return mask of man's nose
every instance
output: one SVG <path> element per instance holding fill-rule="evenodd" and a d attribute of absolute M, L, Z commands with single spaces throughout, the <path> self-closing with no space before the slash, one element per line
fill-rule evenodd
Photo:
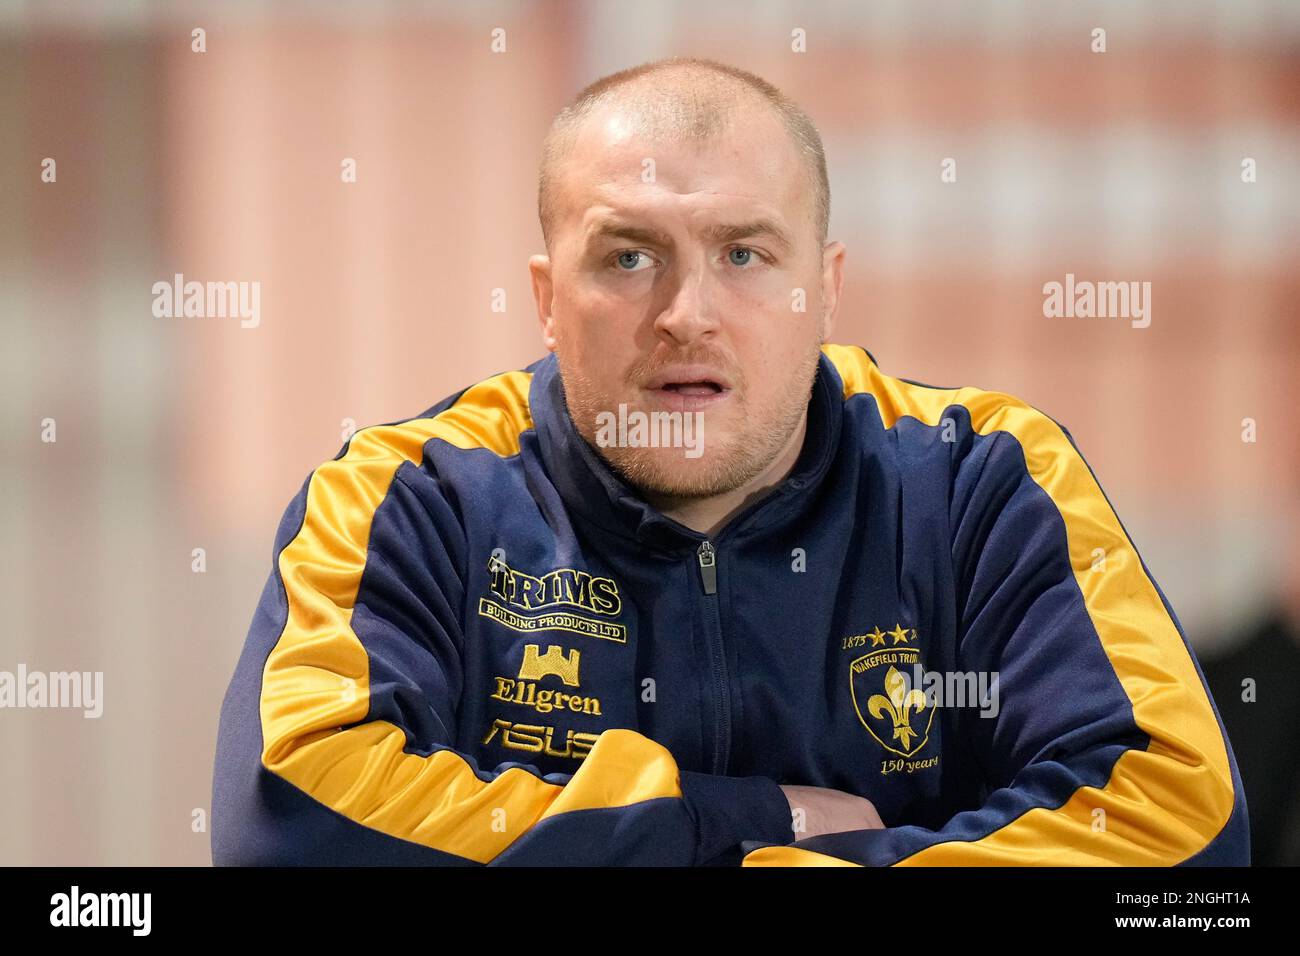
<path fill-rule="evenodd" d="M 669 299 L 655 321 L 655 330 L 678 344 L 688 344 L 701 336 L 718 328 L 720 322 L 717 280 L 704 264 L 697 264 L 683 270 L 679 276 L 673 278 L 665 292 Z"/>

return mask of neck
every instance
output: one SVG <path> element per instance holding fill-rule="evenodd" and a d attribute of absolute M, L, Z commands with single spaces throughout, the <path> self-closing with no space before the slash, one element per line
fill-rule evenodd
<path fill-rule="evenodd" d="M 679 497 L 667 495 L 645 494 L 646 501 L 666 516 L 693 530 L 713 537 L 738 513 L 764 496 L 788 477 L 799 457 L 806 433 L 807 419 L 806 413 L 781 451 L 763 471 L 744 484 L 730 491 L 704 498 Z"/>

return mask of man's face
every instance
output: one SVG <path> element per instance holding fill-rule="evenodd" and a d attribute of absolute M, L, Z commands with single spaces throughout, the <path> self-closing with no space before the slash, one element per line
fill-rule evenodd
<path fill-rule="evenodd" d="M 551 257 L 535 256 L 530 264 L 546 346 L 556 352 L 570 413 L 580 433 L 634 486 L 661 495 L 697 499 L 731 491 L 759 478 L 803 436 L 804 418 L 821 344 L 827 339 L 839 290 L 843 247 L 837 242 L 822 248 L 814 226 L 812 177 L 777 116 L 756 105 L 739 116 L 728 131 L 704 144 L 649 142 L 615 106 L 591 116 L 558 173 Z M 622 404 L 628 413 L 682 412 L 703 423 L 701 450 L 678 447 L 621 447 L 602 441 L 598 426 L 618 415 Z"/>

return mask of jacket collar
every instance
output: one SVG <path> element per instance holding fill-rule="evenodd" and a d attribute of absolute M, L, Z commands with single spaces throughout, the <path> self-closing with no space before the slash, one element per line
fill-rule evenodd
<path fill-rule="evenodd" d="M 706 537 L 664 515 L 640 498 L 579 435 L 567 409 L 556 355 L 552 354 L 532 365 L 529 403 L 544 469 L 569 510 L 610 531 L 667 551 L 696 545 Z M 714 538 L 728 538 L 741 532 L 748 534 L 794 519 L 814 496 L 837 452 L 843 419 L 843 382 L 825 352 L 821 353 L 808 408 L 807 430 L 801 452 L 788 478 L 762 498 L 735 516 Z"/>

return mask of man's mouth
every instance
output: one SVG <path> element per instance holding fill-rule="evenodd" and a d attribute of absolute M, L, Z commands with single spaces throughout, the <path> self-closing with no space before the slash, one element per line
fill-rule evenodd
<path fill-rule="evenodd" d="M 719 394 L 724 390 L 718 383 L 710 381 L 699 381 L 695 382 L 666 383 L 661 387 L 662 391 L 691 396 L 703 396 Z"/>
<path fill-rule="evenodd" d="M 694 388 L 708 388 L 715 392 L 728 390 L 733 386 L 730 377 L 708 364 L 696 363 L 679 363 L 665 366 L 660 369 L 645 382 L 645 388 L 653 390 L 671 388 L 675 390 Z"/>
<path fill-rule="evenodd" d="M 693 367 L 664 368 L 647 381 L 643 388 L 652 396 L 651 404 L 672 411 L 700 411 L 727 399 L 733 393 L 730 378 L 709 368 Z"/>

